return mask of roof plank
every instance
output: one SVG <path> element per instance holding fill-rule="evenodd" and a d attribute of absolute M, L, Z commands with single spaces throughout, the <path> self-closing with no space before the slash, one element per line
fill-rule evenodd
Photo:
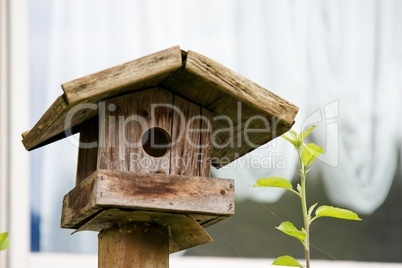
<path fill-rule="evenodd" d="M 298 110 L 296 106 L 273 93 L 242 76 L 229 69 L 215 61 L 190 50 L 187 55 L 186 64 L 185 69 L 189 72 L 194 74 L 217 86 L 220 90 L 253 107 L 276 118 L 280 118 L 284 123 L 290 127 L 293 125 L 295 116 Z"/>
<path fill-rule="evenodd" d="M 175 70 L 182 67 L 182 53 L 179 46 L 175 46 L 168 49 L 142 57 L 138 59 L 83 77 L 74 80 L 63 84 L 62 85 L 68 104 L 74 104 L 84 100 L 92 101 L 98 99 L 103 99 L 132 91 L 140 88 L 156 86 L 162 80 Z M 129 86 L 136 85 L 135 88 Z"/>
<path fill-rule="evenodd" d="M 22 134 L 23 140 L 22 139 L 23 144 L 27 150 L 31 150 L 37 145 L 50 138 L 49 129 L 57 120 L 68 108 L 68 106 L 63 96 L 59 96 L 42 116 L 38 122 L 34 126 L 30 131 L 27 131 Z"/>

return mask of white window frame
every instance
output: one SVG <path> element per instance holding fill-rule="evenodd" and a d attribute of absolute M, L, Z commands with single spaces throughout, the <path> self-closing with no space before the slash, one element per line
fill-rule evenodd
<path fill-rule="evenodd" d="M 28 61 L 27 0 L 0 0 L 0 25 L 1 76 L 0 80 L 1 104 L 1 146 L 1 172 L 0 176 L 1 190 L 0 210 L 1 220 L 1 230 L 7 230 L 12 241 L 9 249 L 1 253 L 0 266 L 5 267 L 20 268 L 24 267 L 30 250 L 29 217 L 29 161 L 28 156 L 21 144 L 21 132 L 28 127 L 28 108 L 29 93 L 28 88 L 29 82 Z"/>
<path fill-rule="evenodd" d="M 44 261 L 38 258 L 40 254 L 36 255 L 30 252 L 30 226 L 29 185 L 30 181 L 29 172 L 29 155 L 21 144 L 21 133 L 29 128 L 29 91 L 29 70 L 28 5 L 28 0 L 0 0 L 0 111 L 0 192 L 0 231 L 8 231 L 11 242 L 10 248 L 0 253 L 0 267 L 19 268 L 42 267 L 55 267 L 41 265 Z M 43 258 L 50 258 L 49 254 L 44 254 Z"/>
<path fill-rule="evenodd" d="M 7 206 L 8 202 L 8 166 L 7 162 L 8 156 L 8 100 L 8 71 L 7 73 L 8 65 L 8 50 L 7 33 L 8 23 L 6 14 L 8 9 L 6 1 L 0 0 L 0 149 L 0 221 L 0 232 L 8 231 L 8 210 Z M 7 267 L 7 253 L 3 251 L 0 254 L 0 267 Z"/>

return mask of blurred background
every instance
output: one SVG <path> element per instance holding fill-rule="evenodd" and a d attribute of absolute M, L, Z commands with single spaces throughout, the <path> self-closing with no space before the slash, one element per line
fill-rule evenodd
<path fill-rule="evenodd" d="M 74 187 L 77 156 L 77 148 L 66 139 L 29 153 L 24 152 L 21 144 L 14 143 L 15 136 L 31 127 L 62 91 L 59 84 L 179 44 L 183 50 L 193 50 L 219 62 L 300 107 L 293 130 L 300 131 L 303 127 L 314 123 L 318 126 L 311 138 L 316 143 L 326 148 L 326 152 L 312 167 L 308 183 L 309 191 L 308 202 L 346 207 L 359 213 L 363 222 L 354 222 L 326 219 L 315 222 L 312 231 L 313 259 L 366 261 L 402 263 L 402 182 L 401 178 L 402 94 L 402 0 L 307 1 L 275 0 L 197 0 L 151 1 L 65 0 L 19 0 L 14 2 L 2 0 L 2 14 L 8 15 L 8 24 L 23 23 L 10 28 L 23 30 L 1 36 L 10 40 L 4 47 L 21 53 L 8 55 L 10 61 L 23 69 L 10 68 L 7 75 L 10 86 L 2 85 L 2 179 L 3 194 L 7 186 L 12 189 L 6 194 L 11 205 L 3 207 L 3 215 L 12 215 L 2 226 L 13 226 L 13 219 L 19 219 L 14 208 L 29 207 L 29 216 L 17 221 L 29 237 L 29 253 L 97 254 L 97 235 L 86 232 L 70 235 L 71 231 L 59 229 L 62 197 Z M 203 256 L 257 258 L 272 258 L 288 253 L 302 259 L 304 253 L 301 245 L 274 229 L 281 221 L 288 220 L 301 225 L 299 204 L 294 196 L 277 189 L 257 189 L 250 187 L 259 178 L 272 175 L 288 177 L 295 186 L 298 182 L 296 153 L 289 144 L 277 139 L 261 147 L 239 160 L 219 170 L 214 169 L 212 175 L 218 177 L 228 177 L 236 180 L 236 215 L 208 229 L 215 242 L 180 253 L 187 256 Z M 17 181 L 25 185 L 25 192 L 18 191 Z M 259 164 L 252 164 L 252 158 L 266 159 Z M 19 83 L 24 83 L 14 93 L 10 90 Z M 26 36 L 16 40 L 17 33 Z M 18 78 L 18 71 L 26 74 Z"/>

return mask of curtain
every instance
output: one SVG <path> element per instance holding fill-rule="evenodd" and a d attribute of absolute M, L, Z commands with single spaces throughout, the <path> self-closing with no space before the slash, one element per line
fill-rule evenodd
<path fill-rule="evenodd" d="M 239 27 L 236 33 L 237 47 L 235 56 L 238 60 L 237 71 L 270 89 L 301 107 L 294 128 L 299 131 L 304 126 L 314 123 L 318 125 L 318 129 L 312 136 L 318 144 L 326 148 L 326 153 L 320 158 L 321 162 L 312 167 L 323 175 L 327 195 L 334 203 L 351 208 L 360 213 L 370 214 L 382 204 L 388 194 L 397 166 L 401 143 L 400 117 L 401 111 L 400 104 L 402 96 L 401 70 L 402 66 L 402 19 L 399 15 L 402 5 L 399 1 L 263 1 L 240 2 L 237 23 Z M 259 177 L 273 175 L 284 175 L 291 178 L 294 170 L 285 170 L 254 168 L 240 170 L 241 176 L 237 170 L 215 171 L 216 176 L 222 175 L 236 177 L 242 185 L 251 184 Z M 259 194 L 249 188 L 244 196 L 260 201 L 275 201 L 281 196 L 282 191 L 261 190 Z M 288 157 L 293 153 L 274 144 L 274 148 L 278 162 L 280 157 L 285 157 L 289 167 L 294 167 L 296 159 Z M 267 153 L 267 149 L 250 153 L 262 158 Z"/>
<path fill-rule="evenodd" d="M 31 3 L 32 61 L 33 82 L 32 123 L 34 123 L 56 97 L 62 93 L 59 84 L 178 44 L 185 50 L 190 49 L 212 58 L 300 107 L 294 127 L 298 132 L 303 127 L 313 123 L 319 125 L 312 137 L 316 143 L 326 148 L 326 152 L 313 167 L 315 173 L 323 176 L 326 193 L 333 202 L 369 215 L 380 206 L 386 197 L 394 177 L 400 152 L 402 131 L 400 125 L 402 91 L 402 2 L 397 0 L 324 1 L 224 0 L 171 1 L 153 0 L 149 1 L 65 0 L 54 1 L 40 0 Z M 33 181 L 38 189 L 32 203 L 32 210 L 41 214 L 41 251 L 96 252 L 96 237 L 75 235 L 70 240 L 69 231 L 59 229 L 62 196 L 74 187 L 77 148 L 73 145 L 75 137 L 39 149 L 35 156 L 40 160 L 34 160 Z M 261 202 L 276 202 L 284 192 L 279 189 L 255 189 L 250 187 L 257 179 L 265 176 L 276 175 L 292 178 L 297 174 L 297 159 L 292 147 L 281 139 L 276 139 L 220 170 L 213 169 L 212 176 L 234 178 L 236 182 L 236 196 L 239 200 L 247 198 Z M 253 158 L 264 159 L 256 164 Z"/>

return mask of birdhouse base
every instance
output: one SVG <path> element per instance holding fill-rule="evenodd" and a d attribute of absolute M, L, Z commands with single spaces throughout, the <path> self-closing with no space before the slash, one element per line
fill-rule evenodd
<path fill-rule="evenodd" d="M 203 177 L 195 177 L 179 175 L 154 174 L 134 172 L 103 170 L 99 169 L 89 176 L 64 197 L 61 224 L 61 228 L 71 228 L 80 231 L 86 230 L 99 231 L 127 224 L 147 224 L 167 229 L 169 236 L 169 253 L 171 253 L 213 241 L 203 228 L 230 217 L 234 212 L 234 180 Z"/>
<path fill-rule="evenodd" d="M 92 231 L 98 231 L 107 230 L 114 227 L 120 228 L 122 233 L 129 233 L 131 229 L 141 227 L 158 228 L 167 232 L 169 244 L 169 253 L 173 253 L 179 251 L 207 243 L 212 242 L 212 240 L 210 236 L 198 222 L 189 216 L 179 214 L 144 211 L 127 211 L 119 209 L 106 209 L 93 218 L 76 230 L 76 232 L 89 230 Z"/>

